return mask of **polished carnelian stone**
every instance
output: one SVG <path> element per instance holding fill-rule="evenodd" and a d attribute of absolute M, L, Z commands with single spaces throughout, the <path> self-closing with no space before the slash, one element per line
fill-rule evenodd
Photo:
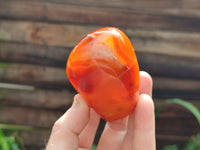
<path fill-rule="evenodd" d="M 112 27 L 106 27 L 94 31 L 89 34 L 82 39 L 74 48 L 71 53 L 68 59 L 66 70 L 68 77 L 70 81 L 79 94 L 87 101 L 88 105 L 94 109 L 104 120 L 109 121 L 113 121 L 124 117 L 134 110 L 138 100 L 139 90 L 139 69 L 137 59 L 135 54 L 134 49 L 129 39 L 123 32 L 116 28 Z"/>

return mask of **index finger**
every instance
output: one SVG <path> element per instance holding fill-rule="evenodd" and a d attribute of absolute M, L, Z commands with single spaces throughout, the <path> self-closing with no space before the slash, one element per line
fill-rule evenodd
<path fill-rule="evenodd" d="M 59 119 L 55 122 L 50 138 L 47 145 L 46 150 L 64 150 L 68 149 L 73 150 L 77 150 L 80 145 L 79 144 L 79 136 L 80 134 L 87 124 L 89 120 L 89 108 L 85 102 L 80 95 L 76 95 L 74 99 L 74 101 L 71 108 L 69 108 L 65 114 Z"/>

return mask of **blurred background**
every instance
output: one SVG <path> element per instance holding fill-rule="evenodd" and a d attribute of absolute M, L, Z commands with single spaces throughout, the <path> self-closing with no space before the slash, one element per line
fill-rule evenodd
<path fill-rule="evenodd" d="M 0 0 L 0 127 L 6 135 L 15 137 L 17 142 L 23 149 L 30 150 L 43 149 L 48 140 L 51 128 L 53 124 L 67 109 L 71 105 L 75 92 L 69 82 L 65 73 L 65 66 L 69 53 L 79 40 L 88 33 L 98 28 L 108 26 L 114 26 L 119 28 L 127 34 L 134 46 L 141 70 L 147 71 L 153 78 L 154 83 L 153 94 L 153 98 L 157 109 L 166 99 L 179 98 L 191 103 L 197 108 L 196 115 L 200 106 L 200 0 L 194 0 L 100 0 Z M 179 105 L 172 103 L 163 107 L 156 119 L 156 131 L 157 149 L 162 150 L 164 146 L 177 144 L 179 148 L 184 146 L 190 138 L 200 132 L 200 127 L 196 117 L 187 109 Z M 96 143 L 104 125 L 102 121 L 97 134 Z"/>

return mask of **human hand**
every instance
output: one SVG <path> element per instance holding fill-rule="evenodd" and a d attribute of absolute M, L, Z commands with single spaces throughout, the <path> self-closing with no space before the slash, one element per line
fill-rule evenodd
<path fill-rule="evenodd" d="M 97 150 L 155 150 L 155 126 L 154 109 L 154 105 L 151 97 L 152 93 L 152 80 L 150 76 L 145 72 L 140 72 L 140 94 L 138 103 L 134 111 L 128 116 L 122 119 L 112 122 L 107 122 L 104 129 L 99 142 L 97 146 Z M 100 117 L 93 109 L 89 108 L 83 99 L 80 95 L 76 95 L 72 106 L 63 116 L 56 121 L 53 127 L 51 135 L 49 141 L 47 145 L 46 150 L 91 150 L 98 125 L 99 123 Z"/>

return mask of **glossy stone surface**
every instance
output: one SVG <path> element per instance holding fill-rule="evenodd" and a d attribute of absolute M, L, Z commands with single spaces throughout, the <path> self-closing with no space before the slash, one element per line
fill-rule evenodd
<path fill-rule="evenodd" d="M 89 34 L 82 39 L 74 48 L 69 56 L 66 68 L 67 75 L 70 81 L 79 94 L 81 94 L 91 108 L 92 107 L 105 121 L 113 121 L 124 117 L 134 110 L 138 100 L 139 90 L 139 69 L 137 59 L 135 54 L 134 49 L 129 39 L 123 32 L 116 28 L 112 27 L 106 27 L 94 31 Z"/>

